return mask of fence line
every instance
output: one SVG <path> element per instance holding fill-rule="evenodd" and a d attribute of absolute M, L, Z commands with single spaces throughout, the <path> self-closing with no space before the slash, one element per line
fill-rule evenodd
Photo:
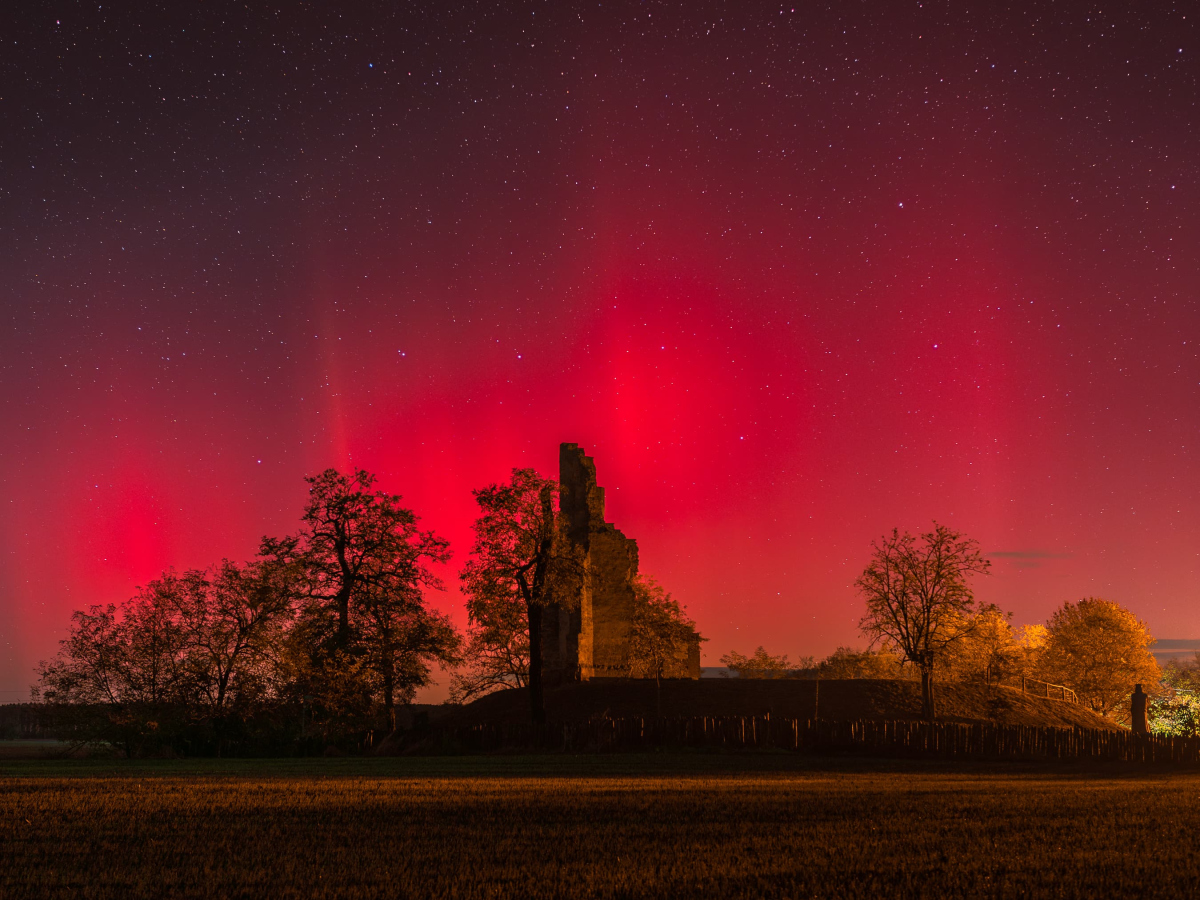
<path fill-rule="evenodd" d="M 1061 684 L 1056 684 L 1020 676 L 1020 687 L 1023 694 L 1027 694 L 1048 699 L 1057 699 L 1079 705 L 1079 700 L 1075 691 Z M 1042 687 L 1037 688 L 1038 684 Z"/>
<path fill-rule="evenodd" d="M 1052 699 L 1079 705 L 1079 700 L 1076 691 L 1064 685 L 1052 683 L 1020 675 L 1012 675 L 1005 677 L 1000 677 L 993 675 L 990 669 L 982 672 L 985 684 L 1003 686 L 1018 689 L 1024 694 L 1046 699 Z"/>
<path fill-rule="evenodd" d="M 889 720 L 804 720 L 787 717 L 595 718 L 573 722 L 552 722 L 538 728 L 527 724 L 495 723 L 439 729 L 410 737 L 411 750 L 430 753 L 493 752 L 535 749 L 582 752 L 635 750 L 665 747 L 702 747 L 733 750 L 758 749 L 960 759 L 1102 759 L 1133 762 L 1200 763 L 1200 737 L 1143 736 L 1124 730 Z"/>

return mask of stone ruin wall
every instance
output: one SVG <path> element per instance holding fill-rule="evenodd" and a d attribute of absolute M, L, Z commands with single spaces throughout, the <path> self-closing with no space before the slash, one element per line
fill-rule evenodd
<path fill-rule="evenodd" d="M 544 677 L 549 685 L 579 679 L 628 677 L 626 654 L 634 602 L 633 582 L 638 573 L 638 544 L 604 519 L 604 488 L 597 486 L 594 462 L 575 443 L 560 444 L 560 506 L 566 540 L 583 564 L 579 573 L 562 590 L 568 594 L 562 606 L 549 607 L 543 617 L 543 647 Z M 699 640 L 677 648 L 676 665 L 667 669 L 667 678 L 699 678 Z"/>

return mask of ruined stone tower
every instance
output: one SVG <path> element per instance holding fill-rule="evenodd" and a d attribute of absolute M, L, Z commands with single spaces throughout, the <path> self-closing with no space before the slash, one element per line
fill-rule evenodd
<path fill-rule="evenodd" d="M 563 604 L 545 610 L 542 627 L 544 675 L 547 685 L 577 679 L 628 677 L 627 647 L 634 604 L 634 581 L 638 572 L 638 543 L 605 520 L 604 488 L 597 486 L 595 464 L 576 443 L 560 444 L 560 506 L 564 537 L 580 568 L 559 588 Z M 699 639 L 679 649 L 677 662 L 667 676 L 699 678 Z"/>

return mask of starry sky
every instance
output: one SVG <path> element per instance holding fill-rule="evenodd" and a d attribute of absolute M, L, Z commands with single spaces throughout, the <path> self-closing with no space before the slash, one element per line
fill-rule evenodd
<path fill-rule="evenodd" d="M 945 522 L 977 538 L 995 565 L 977 593 L 1013 612 L 1016 624 L 1042 621 L 1062 602 L 1096 594 L 1127 604 L 1162 638 L 1200 635 L 1200 129 L 1196 13 L 1191 4 L 941 3 L 876 0 L 816 4 L 608 2 L 234 4 L 214 2 L 5 4 L 0 28 L 0 701 L 25 699 L 36 661 L 52 655 L 75 607 L 118 601 L 164 570 L 252 556 L 260 536 L 296 529 L 306 472 L 364 466 L 454 546 L 449 582 L 469 547 L 473 489 L 526 465 L 554 475 L 559 441 L 577 441 L 595 458 L 611 521 L 639 542 L 642 561 L 699 621 L 706 665 L 730 650 L 825 655 L 841 644 L 862 646 L 853 581 L 883 531 Z M 463 623 L 461 597 L 452 589 L 431 599 Z"/>

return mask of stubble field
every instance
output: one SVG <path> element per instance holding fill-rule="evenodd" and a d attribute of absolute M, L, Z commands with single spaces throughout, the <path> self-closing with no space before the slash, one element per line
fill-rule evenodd
<path fill-rule="evenodd" d="M 1200 895 L 1200 775 L 1014 766 L 962 768 L 934 764 L 815 761 L 799 757 L 700 755 L 149 763 L 31 761 L 0 763 L 0 897 L 48 897 L 759 897 L 1180 897 Z"/>

